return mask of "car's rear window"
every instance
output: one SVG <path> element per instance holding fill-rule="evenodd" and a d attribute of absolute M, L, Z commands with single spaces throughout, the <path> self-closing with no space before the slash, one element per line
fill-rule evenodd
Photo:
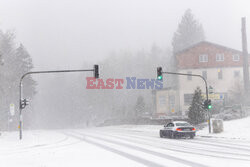
<path fill-rule="evenodd" d="M 176 126 L 192 126 L 188 123 L 176 123 Z"/>

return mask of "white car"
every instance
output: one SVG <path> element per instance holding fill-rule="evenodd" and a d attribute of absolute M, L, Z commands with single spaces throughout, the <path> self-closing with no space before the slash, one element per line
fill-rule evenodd
<path fill-rule="evenodd" d="M 161 138 L 166 137 L 170 138 L 185 137 L 189 137 L 193 139 L 195 135 L 196 131 L 195 127 L 188 123 L 189 122 L 181 121 L 175 121 L 170 123 L 169 123 L 165 125 L 164 124 L 164 128 L 160 130 L 160 136 Z"/>

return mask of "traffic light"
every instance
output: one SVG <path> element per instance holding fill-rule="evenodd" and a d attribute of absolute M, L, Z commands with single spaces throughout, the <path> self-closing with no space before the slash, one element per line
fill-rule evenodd
<path fill-rule="evenodd" d="M 205 100 L 203 106 L 204 109 L 207 109 L 208 107 L 208 102 L 209 101 Z"/>
<path fill-rule="evenodd" d="M 157 67 L 157 78 L 158 80 L 162 80 L 163 79 L 162 72 L 162 67 Z"/>
<path fill-rule="evenodd" d="M 99 66 L 98 65 L 94 65 L 94 76 L 97 80 L 99 77 Z"/>
<path fill-rule="evenodd" d="M 212 108 L 211 101 L 209 98 L 208 100 L 205 100 L 204 102 L 204 106 L 203 104 L 204 109 L 211 109 Z"/>
<path fill-rule="evenodd" d="M 29 100 L 25 99 L 22 99 L 21 101 L 20 108 L 23 109 L 28 105 L 29 105 Z"/>
<path fill-rule="evenodd" d="M 212 108 L 211 101 L 209 98 L 208 103 L 208 109 L 211 109 Z"/>

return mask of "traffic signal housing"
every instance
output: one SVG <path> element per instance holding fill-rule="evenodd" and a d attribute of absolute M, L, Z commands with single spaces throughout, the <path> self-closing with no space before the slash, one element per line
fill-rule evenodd
<path fill-rule="evenodd" d="M 203 108 L 206 109 L 208 108 L 208 101 L 206 99 L 203 104 Z"/>
<path fill-rule="evenodd" d="M 22 99 L 21 101 L 20 108 L 23 109 L 28 105 L 29 105 L 29 100 L 27 99 Z"/>
<path fill-rule="evenodd" d="M 99 66 L 98 65 L 94 65 L 94 76 L 97 80 L 99 77 Z"/>
<path fill-rule="evenodd" d="M 211 101 L 210 99 L 206 100 L 205 100 L 203 105 L 204 109 L 211 109 L 212 108 Z"/>
<path fill-rule="evenodd" d="M 162 67 L 157 67 L 157 78 L 158 80 L 162 80 L 163 79 L 162 72 Z"/>
<path fill-rule="evenodd" d="M 211 101 L 209 98 L 208 103 L 208 107 L 206 108 L 211 109 L 212 108 Z"/>

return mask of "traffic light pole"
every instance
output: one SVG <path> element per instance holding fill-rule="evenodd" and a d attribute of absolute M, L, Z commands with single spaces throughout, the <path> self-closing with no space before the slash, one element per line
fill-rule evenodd
<path fill-rule="evenodd" d="M 208 102 L 208 88 L 206 79 L 202 76 L 201 75 L 193 74 L 180 73 L 170 72 L 161 72 L 164 74 L 179 75 L 186 76 L 190 76 L 199 77 L 203 80 L 205 84 L 206 94 L 206 99 Z M 211 133 L 211 126 L 210 122 L 211 120 L 211 116 L 209 111 L 207 108 L 208 118 L 209 116 L 208 123 L 209 129 L 209 133 Z"/>
<path fill-rule="evenodd" d="M 28 72 L 22 75 L 22 76 L 19 83 L 19 139 L 22 140 L 22 128 L 23 128 L 22 126 L 23 122 L 22 111 L 23 107 L 22 106 L 22 86 L 23 88 L 22 82 L 25 77 L 32 74 L 40 74 L 57 73 L 64 73 L 81 72 L 87 72 L 92 71 L 94 72 L 94 76 L 98 78 L 99 76 L 98 65 L 94 65 L 94 69 L 78 70 L 63 70 L 47 71 L 38 71 Z"/>

